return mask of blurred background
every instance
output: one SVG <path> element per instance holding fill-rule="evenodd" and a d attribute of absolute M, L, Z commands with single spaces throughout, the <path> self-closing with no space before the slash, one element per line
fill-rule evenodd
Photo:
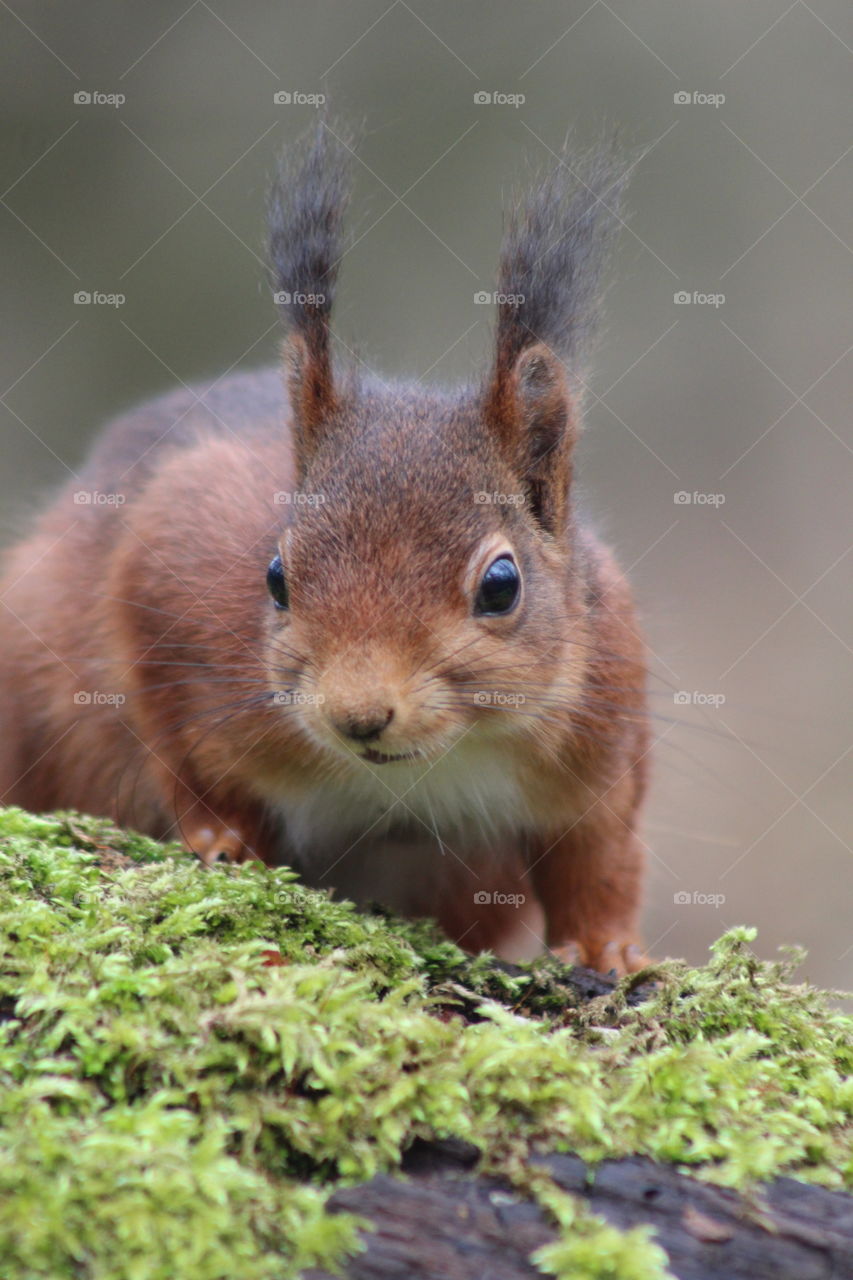
<path fill-rule="evenodd" d="M 582 147 L 617 127 L 627 147 L 647 149 L 630 190 L 590 386 L 580 468 L 586 505 L 632 575 L 650 640 L 658 744 L 645 835 L 651 850 L 646 932 L 651 951 L 703 961 L 708 943 L 733 923 L 757 924 L 760 955 L 792 942 L 808 947 L 807 977 L 853 989 L 853 825 L 851 821 L 851 348 L 853 12 L 847 0 L 576 0 L 304 0 L 283 4 L 255 1 L 14 0 L 0 12 L 2 312 L 2 540 L 11 540 L 37 499 L 77 469 L 98 426 L 125 406 L 184 382 L 209 384 L 231 368 L 273 362 L 279 337 L 263 271 L 265 187 L 279 149 L 313 122 L 318 94 L 365 127 L 336 330 L 382 373 L 444 383 L 470 376 L 488 352 L 491 312 L 474 294 L 492 289 L 504 198 L 524 172 L 547 165 L 570 127 Z M 74 302 L 80 292 L 112 300 Z"/>

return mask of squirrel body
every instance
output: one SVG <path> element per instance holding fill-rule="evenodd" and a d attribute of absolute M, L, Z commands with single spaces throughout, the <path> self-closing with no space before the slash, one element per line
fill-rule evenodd
<path fill-rule="evenodd" d="M 97 442 L 87 464 L 7 557 L 0 592 L 0 797 L 36 811 L 70 807 L 104 815 L 162 838 L 175 835 L 202 857 L 294 864 L 307 881 L 414 916 L 433 915 L 463 947 L 505 949 L 525 918 L 518 903 L 538 903 L 545 922 L 544 944 L 595 967 L 631 971 L 644 963 L 636 929 L 644 855 L 636 826 L 646 784 L 645 665 L 629 589 L 609 551 L 576 519 L 571 501 L 572 451 L 579 424 L 579 396 L 571 364 L 597 272 L 604 167 L 568 192 L 561 176 L 544 185 L 509 230 L 501 285 L 526 284 L 532 303 L 499 310 L 495 363 L 485 383 L 450 395 L 343 373 L 331 361 L 328 332 L 344 199 L 341 157 L 325 123 L 297 166 L 282 176 L 271 211 L 272 257 L 288 334 L 283 368 L 230 375 L 206 392 L 180 391 L 118 418 Z"/>

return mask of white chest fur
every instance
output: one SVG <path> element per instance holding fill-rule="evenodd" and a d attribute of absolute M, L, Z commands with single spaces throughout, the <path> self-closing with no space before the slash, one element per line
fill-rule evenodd
<path fill-rule="evenodd" d="M 453 893 L 467 900 L 480 889 L 490 888 L 502 865 L 524 851 L 527 835 L 536 825 L 527 793 L 517 772 L 516 757 L 506 742 L 477 740 L 472 735 L 435 761 L 373 765 L 359 761 L 347 762 L 299 794 L 280 797 L 277 804 L 289 852 L 307 882 L 362 903 L 377 901 L 405 915 L 435 914 L 442 894 Z"/>
<path fill-rule="evenodd" d="M 344 762 L 339 770 L 331 769 L 327 778 L 311 790 L 283 801 L 280 809 L 291 845 L 305 860 L 355 842 L 380 842 L 388 833 L 404 833 L 440 844 L 442 840 L 483 845 L 526 827 L 530 820 L 527 802 L 505 745 L 463 740 L 435 761 L 419 761 L 372 765 L 362 761 Z"/>

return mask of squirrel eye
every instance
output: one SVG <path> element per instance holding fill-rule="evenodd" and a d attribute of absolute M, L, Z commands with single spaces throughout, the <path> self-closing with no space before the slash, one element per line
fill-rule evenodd
<path fill-rule="evenodd" d="M 280 555 L 276 555 L 269 564 L 266 577 L 268 589 L 273 599 L 276 608 L 284 610 L 288 608 L 289 600 L 287 585 L 282 561 Z"/>
<path fill-rule="evenodd" d="M 521 584 L 520 572 L 511 556 L 501 556 L 488 567 L 481 580 L 474 603 L 475 614 L 484 615 L 497 615 L 509 613 L 514 607 L 519 597 Z"/>

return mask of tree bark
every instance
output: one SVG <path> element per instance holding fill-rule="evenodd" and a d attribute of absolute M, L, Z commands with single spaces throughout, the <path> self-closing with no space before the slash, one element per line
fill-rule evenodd
<path fill-rule="evenodd" d="M 853 1196 L 781 1178 L 750 1196 L 703 1183 L 672 1168 L 640 1157 L 602 1163 L 590 1182 L 585 1164 L 576 1156 L 554 1155 L 540 1158 L 561 1188 L 584 1197 L 591 1209 L 622 1230 L 645 1223 L 656 1228 L 658 1242 L 669 1255 L 671 1272 L 680 1280 L 853 1280 Z M 541 1276 L 530 1261 L 532 1251 L 555 1238 L 554 1230 L 538 1207 L 496 1180 L 470 1174 L 479 1154 L 465 1143 L 418 1144 L 409 1154 L 402 1179 L 382 1175 L 363 1185 L 338 1191 L 329 1202 L 332 1210 L 357 1212 L 371 1220 L 376 1230 L 364 1234 L 366 1251 L 349 1262 L 344 1273 L 351 1280 L 524 1280 Z M 331 1280 L 327 1273 L 315 1270 L 305 1273 L 305 1280 Z"/>

